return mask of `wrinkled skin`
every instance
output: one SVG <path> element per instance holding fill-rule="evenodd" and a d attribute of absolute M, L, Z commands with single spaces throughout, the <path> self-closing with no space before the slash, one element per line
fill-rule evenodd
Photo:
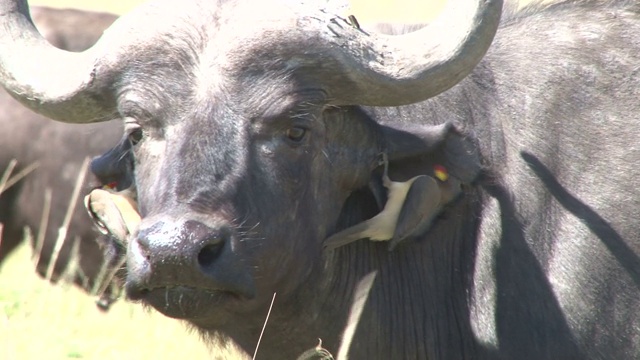
<path fill-rule="evenodd" d="M 5 191 L 0 198 L 0 223 L 5 224 L 0 249 L 0 262 L 24 239 L 23 228 L 28 225 L 35 238 L 39 231 L 45 200 L 45 189 L 51 189 L 52 197 L 49 216 L 37 269 L 40 275 L 45 276 L 51 260 L 59 228 L 63 222 L 74 186 L 85 157 L 91 157 L 103 153 L 119 140 L 122 132 L 121 124 L 114 122 L 84 126 L 52 122 L 26 109 L 3 91 L 0 95 L 0 106 L 3 110 L 0 120 L 3 129 L 10 129 L 0 133 L 0 171 L 4 172 L 12 159 L 17 160 L 17 165 L 12 174 L 16 174 L 36 162 L 40 165 L 23 180 Z M 61 10 L 39 7 L 30 9 L 35 21 L 48 40 L 58 47 L 74 51 L 84 50 L 96 42 L 104 29 L 116 19 L 115 15 L 74 10 Z M 92 289 L 104 262 L 103 249 L 111 249 L 112 243 L 95 230 L 80 201 L 75 205 L 66 240 L 60 251 L 52 276 L 56 281 L 71 261 L 74 238 L 79 236 L 79 270 L 73 277 L 76 282 L 88 291 Z M 100 184 L 89 172 L 80 193 L 85 193 Z M 105 302 L 110 303 L 109 294 Z"/>
<path fill-rule="evenodd" d="M 635 117 L 621 117 L 621 125 L 585 130 L 597 124 L 575 89 L 584 88 L 580 94 L 599 93 L 609 85 L 586 86 L 571 75 L 552 72 L 554 61 L 526 65 L 514 54 L 533 52 L 528 61 L 563 56 L 579 68 L 584 62 L 581 48 L 573 55 L 552 30 L 530 39 L 529 26 L 563 29 L 567 24 L 602 31 L 588 7 L 568 6 L 546 11 L 545 19 L 529 17 L 509 23 L 499 32 L 493 48 L 471 76 L 454 89 L 424 104 L 395 108 L 325 107 L 323 98 L 293 78 L 283 81 L 275 68 L 263 73 L 233 73 L 216 80 L 225 86 L 206 87 L 203 95 L 176 79 L 186 77 L 166 71 L 163 86 L 130 86 L 119 100 L 121 116 L 131 122 L 130 135 L 140 127 L 144 134 L 133 150 L 142 224 L 138 237 L 129 245 L 127 289 L 130 297 L 143 301 L 170 317 L 186 319 L 204 332 L 223 332 L 251 352 L 273 293 L 278 294 L 260 350 L 265 358 L 294 358 L 321 337 L 326 348 L 336 353 L 357 280 L 375 269 L 379 273 L 351 347 L 352 358 L 550 358 L 583 358 L 594 351 L 631 359 L 638 353 L 628 331 L 640 322 L 634 314 L 623 326 L 606 312 L 594 313 L 588 309 L 614 303 L 625 314 L 639 313 L 638 289 L 627 269 L 639 269 L 634 261 L 624 266 L 606 252 L 607 232 L 590 231 L 592 216 L 581 222 L 566 203 L 568 192 L 541 180 L 524 153 L 533 153 L 553 168 L 553 176 L 580 192 L 583 201 L 593 206 L 637 249 L 639 229 L 626 216 L 639 210 L 634 202 L 615 202 L 627 210 L 610 214 L 607 209 L 618 196 L 637 197 L 635 184 L 635 170 L 615 154 L 619 146 L 593 149 L 598 140 L 632 142 L 633 130 L 621 135 L 616 129 L 635 126 Z M 437 124 L 452 117 L 466 123 L 480 139 L 478 145 L 488 169 L 484 182 L 468 192 L 425 237 L 387 255 L 385 246 L 361 241 L 334 252 L 322 254 L 321 243 L 327 235 L 376 214 L 377 206 L 364 187 L 373 168 L 374 156 L 385 146 L 379 124 L 402 128 L 417 124 Z M 405 180 L 426 170 L 434 156 L 392 161 L 390 177 Z M 623 92 L 605 103 L 610 114 L 621 114 L 616 108 L 635 108 L 635 97 Z M 575 243 L 589 244 L 585 261 L 545 249 L 571 246 Z M 288 139 L 289 130 L 298 126 L 308 128 L 300 144 Z M 640 15 L 617 10 L 625 20 L 640 30 Z M 142 69 L 131 75 L 131 84 L 149 83 Z M 578 173 L 602 184 L 598 190 L 578 181 Z M 626 291 L 617 295 L 606 290 L 602 278 Z M 592 341 L 596 333 L 630 342 Z M 639 45 L 596 46 L 614 52 Z M 535 91 L 534 85 L 547 83 L 567 86 Z M 582 150 L 573 152 L 578 133 L 564 129 L 580 129 Z M 206 105 L 190 103 L 185 94 L 207 99 Z M 556 129 L 545 112 L 557 114 L 562 120 Z M 249 83 L 275 84 L 255 92 Z M 170 97 L 173 107 L 154 108 L 150 102 L 167 104 Z M 592 296 L 586 304 L 578 300 L 584 290 Z M 597 172 L 615 170 L 617 181 Z M 620 63 L 610 71 L 627 74 Z M 572 276 L 577 272 L 585 275 L 582 281 Z M 543 55 L 550 46 L 556 55 Z M 205 224 L 205 230 L 188 221 Z"/>
<path fill-rule="evenodd" d="M 449 91 L 422 103 L 392 108 L 333 105 L 317 79 L 332 73 L 288 72 L 292 54 L 280 53 L 292 47 L 264 46 L 257 52 L 250 42 L 225 43 L 224 34 L 249 29 L 231 4 L 213 15 L 185 4 L 184 13 L 172 12 L 172 20 L 156 24 L 163 42 L 145 32 L 136 33 L 144 46 L 128 59 L 125 75 L 118 77 L 117 107 L 131 141 L 142 224 L 127 246 L 127 294 L 169 316 L 188 321 L 203 333 L 228 335 L 248 352 L 253 352 L 274 292 L 276 298 L 258 354 L 267 359 L 293 358 L 317 344 L 317 337 L 330 352 L 337 354 L 358 281 L 375 270 L 376 276 L 348 351 L 352 359 L 635 359 L 640 352 L 639 223 L 634 215 L 640 213 L 636 140 L 638 132 L 637 75 L 640 23 L 640 10 L 634 3 L 585 1 L 564 3 L 528 14 L 506 16 L 490 51 L 470 76 Z M 390 128 L 402 129 L 407 140 L 428 125 L 459 121 L 474 138 L 485 172 L 425 235 L 388 253 L 385 245 L 362 240 L 323 254 L 322 243 L 327 236 L 376 214 L 379 206 L 366 186 L 376 166 L 376 154 L 393 147 Z M 423 173 L 444 156 L 435 149 L 415 153 L 397 148 L 399 156 L 390 156 L 390 178 L 401 181 Z M 316 57 L 313 38 L 301 50 Z M 267 43 L 269 33 L 260 32 L 260 41 Z M 142 20 L 133 17 L 128 20 L 145 28 Z M 135 49 L 119 49 L 128 56 Z"/>
<path fill-rule="evenodd" d="M 139 141 L 138 124 L 131 126 L 133 150 L 124 143 L 92 162 L 92 169 L 102 181 L 126 181 L 128 162 L 112 167 L 113 160 L 134 155 L 138 198 L 147 200 L 138 204 L 144 219 L 137 238 L 129 246 L 128 294 L 131 299 L 143 300 L 168 316 L 187 319 L 203 330 L 219 330 L 235 339 L 243 339 L 237 322 L 248 317 L 262 318 L 266 299 L 273 291 L 277 292 L 279 307 L 297 308 L 297 303 L 310 302 L 309 284 L 319 283 L 322 263 L 314 260 L 326 236 L 337 229 L 373 216 L 378 210 L 374 197 L 367 186 L 379 164 L 379 155 L 382 150 L 392 151 L 397 160 L 409 158 L 423 163 L 423 172 L 435 163 L 447 164 L 452 174 L 469 183 L 478 172 L 477 158 L 469 155 L 470 138 L 455 136 L 447 140 L 444 147 L 424 147 L 417 127 L 411 132 L 380 127 L 357 107 L 338 108 L 321 106 L 316 98 L 287 99 L 280 113 L 256 119 L 255 124 L 246 123 L 246 129 L 234 130 L 240 122 L 221 119 L 218 123 L 232 126 L 202 126 L 200 121 L 194 121 L 194 127 L 210 144 L 206 147 L 181 136 L 162 139 L 164 152 L 151 159 L 146 157 L 146 147 L 157 146 L 146 132 Z M 163 268 L 154 264 L 150 272 L 134 259 L 157 256 L 170 265 Z M 305 126 L 307 134 L 299 141 L 290 140 L 288 130 L 295 126 Z M 184 169 L 170 180 L 158 176 L 170 170 L 175 161 L 180 161 Z M 166 234 L 182 233 L 189 231 L 168 248 Z M 192 268 L 188 256 L 195 251 L 202 272 Z M 221 229 L 221 245 L 212 240 L 215 227 Z M 304 271 L 293 273 L 280 266 L 285 262 Z M 397 173 L 396 178 L 405 180 L 416 175 L 412 172 Z M 291 233 L 307 241 L 282 243 L 283 239 L 291 239 Z M 428 151 L 427 158 L 416 155 L 421 147 Z M 147 253 L 150 246 L 157 246 L 158 255 Z M 200 249 L 202 238 L 209 242 L 209 247 Z M 263 271 L 269 274 L 269 281 L 262 280 Z M 142 173 L 152 168 L 155 176 Z M 119 173 L 123 179 L 107 177 Z M 233 133 L 249 134 L 248 139 Z M 291 355 L 303 352 L 293 348 Z M 317 219 L 332 219 L 326 224 Z M 238 159 L 230 165 L 228 158 Z"/>

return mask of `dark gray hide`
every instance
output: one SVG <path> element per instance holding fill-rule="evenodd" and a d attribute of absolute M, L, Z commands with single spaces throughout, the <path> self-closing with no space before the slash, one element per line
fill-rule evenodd
<path fill-rule="evenodd" d="M 102 153 L 118 141 L 122 133 L 122 125 L 113 122 L 86 126 L 53 122 L 25 108 L 2 90 L 0 96 L 0 128 L 0 173 L 4 171 L 12 159 L 17 160 L 17 167 L 13 170 L 14 175 L 35 163 L 39 164 L 35 171 L 2 193 L 0 197 L 0 223 L 5 224 L 0 249 L 0 262 L 24 239 L 23 228 L 27 225 L 36 237 L 38 233 L 44 207 L 45 189 L 51 189 L 52 199 L 40 260 L 37 265 L 38 274 L 45 275 L 52 255 L 59 228 L 63 222 L 83 160 Z M 33 7 L 31 12 L 40 30 L 54 46 L 73 51 L 82 51 L 94 44 L 104 31 L 117 17 L 111 14 L 65 9 L 55 9 L 43 7 Z M 97 242 L 111 246 L 109 241 L 95 230 L 82 205 L 81 195 L 71 220 L 66 241 L 61 249 L 53 274 L 53 279 L 57 280 L 71 260 L 71 249 L 76 235 L 80 238 L 79 251 L 80 257 L 79 272 L 74 275 L 76 282 L 87 290 L 91 290 L 105 258 Z M 85 194 L 91 187 L 101 184 L 89 173 L 80 194 Z"/>
<path fill-rule="evenodd" d="M 139 205 L 143 220 L 138 236 L 129 243 L 127 294 L 174 318 L 185 319 L 204 333 L 224 332 L 248 351 L 253 351 L 274 292 L 278 294 L 257 355 L 269 359 L 292 359 L 321 340 L 324 347 L 337 354 L 357 283 L 374 270 L 377 274 L 350 347 L 350 359 L 636 359 L 640 353 L 640 222 L 635 218 L 640 213 L 638 91 L 640 87 L 640 10 L 635 2 L 585 0 L 549 6 L 536 5 L 518 14 L 506 16 L 489 52 L 471 74 L 447 92 L 417 104 L 393 107 L 366 107 L 361 104 L 401 105 L 418 88 L 397 86 L 397 91 L 360 81 L 369 68 L 344 72 L 343 64 L 371 66 L 386 62 L 352 41 L 326 46 L 318 32 L 302 31 L 323 13 L 271 23 L 274 14 L 252 2 L 184 2 L 144 8 L 121 21 L 109 40 L 91 54 L 107 53 L 87 84 L 69 99 L 43 96 L 43 104 L 21 100 L 58 119 L 69 104 L 75 122 L 94 110 L 97 119 L 117 107 L 132 141 Z M 385 245 L 362 240 L 323 254 L 321 241 L 329 235 L 376 214 L 378 207 L 367 187 L 378 151 L 390 145 L 389 128 L 402 129 L 408 138 L 428 125 L 457 121 L 474 135 L 487 173 L 425 235 L 388 252 Z M 399 181 L 425 172 L 440 155 L 404 152 L 391 158 L 390 177 Z M 338 38 L 351 27 L 337 19 L 329 25 Z M 358 63 L 340 51 L 345 48 L 363 56 Z M 102 90 L 107 95 L 100 102 L 90 96 Z M 122 37 L 131 42 L 117 47 Z"/>

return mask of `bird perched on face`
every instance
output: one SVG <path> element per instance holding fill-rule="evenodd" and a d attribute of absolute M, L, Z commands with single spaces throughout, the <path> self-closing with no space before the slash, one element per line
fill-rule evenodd
<path fill-rule="evenodd" d="M 86 196 L 84 200 L 85 206 L 90 216 L 94 221 L 99 230 L 106 235 L 110 235 L 118 241 L 122 245 L 126 245 L 129 236 L 136 230 L 141 218 L 137 210 L 137 203 L 135 197 L 135 190 L 133 187 L 117 192 L 107 187 L 95 189 Z"/>
<path fill-rule="evenodd" d="M 403 182 L 396 182 L 391 180 L 388 175 L 388 160 L 387 155 L 382 153 L 382 162 L 384 169 L 381 182 L 387 190 L 387 200 L 381 212 L 372 218 L 341 231 L 327 238 L 324 243 L 325 249 L 331 250 L 360 239 L 367 238 L 373 241 L 389 241 L 389 251 L 393 250 L 397 244 L 407 238 L 421 233 L 426 230 L 445 205 L 457 197 L 461 192 L 461 183 L 456 179 L 449 177 L 443 166 L 436 166 L 433 173 L 438 179 L 425 175 L 420 175 Z"/>

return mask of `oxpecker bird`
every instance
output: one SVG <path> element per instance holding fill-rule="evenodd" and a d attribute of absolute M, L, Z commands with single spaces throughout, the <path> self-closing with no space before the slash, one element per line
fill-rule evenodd
<path fill-rule="evenodd" d="M 135 197 L 135 189 L 132 187 L 119 192 L 114 191 L 108 188 L 99 188 L 92 191 L 84 199 L 85 206 L 89 214 L 96 224 L 98 228 L 103 234 L 112 236 L 123 245 L 126 245 L 129 235 L 133 234 L 141 220 L 141 218 L 137 210 L 137 203 Z"/>
<path fill-rule="evenodd" d="M 461 192 L 461 181 L 448 176 L 442 167 L 437 167 L 434 172 L 438 179 L 425 175 L 420 175 L 403 182 L 391 181 L 388 175 L 388 160 L 387 155 L 382 153 L 382 162 L 384 168 L 382 179 L 382 184 L 387 190 L 387 200 L 381 212 L 372 218 L 334 234 L 325 240 L 324 245 L 325 249 L 331 250 L 357 240 L 367 238 L 373 241 L 389 241 L 389 251 L 393 250 L 397 244 L 405 239 L 423 232 L 427 230 L 444 205 L 456 198 Z"/>

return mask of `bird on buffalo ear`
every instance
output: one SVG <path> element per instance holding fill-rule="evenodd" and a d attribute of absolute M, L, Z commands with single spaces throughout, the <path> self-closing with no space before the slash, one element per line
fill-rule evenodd
<path fill-rule="evenodd" d="M 427 175 L 420 175 L 403 182 L 391 180 L 388 175 L 389 160 L 386 153 L 383 153 L 381 163 L 384 167 L 382 178 L 382 184 L 387 190 L 387 200 L 381 212 L 372 218 L 341 231 L 331 236 L 324 241 L 325 250 L 331 250 L 358 240 L 366 238 L 373 241 L 390 241 L 388 249 L 392 251 L 399 243 L 410 237 L 421 233 L 427 230 L 436 216 L 440 213 L 444 205 L 454 200 L 461 192 L 461 182 L 449 176 L 443 166 L 437 166 L 433 169 L 435 178 Z"/>

